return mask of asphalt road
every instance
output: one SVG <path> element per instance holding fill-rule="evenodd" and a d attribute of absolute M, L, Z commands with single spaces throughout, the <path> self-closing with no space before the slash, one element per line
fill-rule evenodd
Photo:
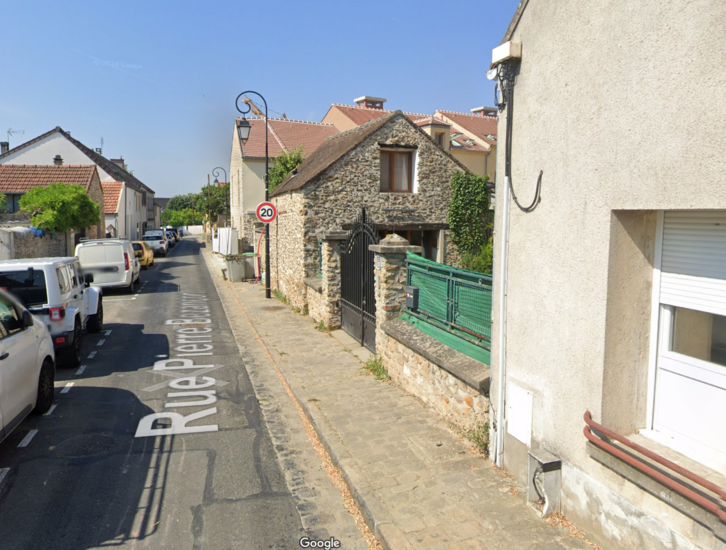
<path fill-rule="evenodd" d="M 73 550 L 106 547 L 167 549 L 296 548 L 304 529 L 284 480 L 236 344 L 196 240 L 184 239 L 167 258 L 157 258 L 155 267 L 141 272 L 141 289 L 131 296 L 108 292 L 104 297 L 105 330 L 97 335 L 84 334 L 82 369 L 58 369 L 54 407 L 46 416 L 28 418 L 0 446 L 0 546 L 3 550 L 48 548 Z M 166 363 L 168 357 L 187 360 Z M 154 413 L 168 413 L 155 419 Z"/>

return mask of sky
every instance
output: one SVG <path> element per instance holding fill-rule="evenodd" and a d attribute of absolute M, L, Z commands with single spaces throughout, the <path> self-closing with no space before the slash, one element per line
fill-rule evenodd
<path fill-rule="evenodd" d="M 102 147 L 106 158 L 124 158 L 133 174 L 163 197 L 200 190 L 215 167 L 223 167 L 228 173 L 238 93 L 252 89 L 264 95 L 272 117 L 284 112 L 291 119 L 321 121 L 332 103 L 353 104 L 353 98 L 368 95 L 387 98 L 385 108 L 431 114 L 437 109 L 467 112 L 472 108 L 493 105 L 493 84 L 485 79 L 493 48 L 500 43 L 519 0 L 397 1 L 239 1 L 200 2 L 152 0 L 69 2 L 50 1 L 6 2 L 0 22 L 1 54 L 0 75 L 0 142 L 8 139 L 7 129 L 25 131 L 9 135 L 11 149 L 59 125 L 90 148 Z"/>

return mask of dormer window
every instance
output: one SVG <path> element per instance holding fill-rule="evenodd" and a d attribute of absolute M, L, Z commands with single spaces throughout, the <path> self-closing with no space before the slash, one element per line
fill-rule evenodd
<path fill-rule="evenodd" d="M 391 151 L 381 150 L 380 155 L 380 192 L 387 192 L 411 193 L 413 188 L 413 151 Z"/>

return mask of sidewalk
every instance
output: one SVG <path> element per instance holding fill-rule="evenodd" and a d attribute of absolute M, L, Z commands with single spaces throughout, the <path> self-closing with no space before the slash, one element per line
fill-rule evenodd
<path fill-rule="evenodd" d="M 589 543 L 570 535 L 569 529 L 553 527 L 527 505 L 522 492 L 505 472 L 495 469 L 486 458 L 472 452 L 469 445 L 454 433 L 442 419 L 420 401 L 392 384 L 378 381 L 363 371 L 360 359 L 365 353 L 345 347 L 346 338 L 318 332 L 310 318 L 294 312 L 277 300 L 265 300 L 262 285 L 220 283 L 223 264 L 205 248 L 204 254 L 220 293 L 235 293 L 244 311 L 267 348 L 345 479 L 370 528 L 385 548 L 397 550 L 412 549 L 591 549 Z"/>

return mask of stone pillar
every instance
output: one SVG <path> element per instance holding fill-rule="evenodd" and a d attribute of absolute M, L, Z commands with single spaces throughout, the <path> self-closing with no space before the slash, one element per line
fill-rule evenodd
<path fill-rule="evenodd" d="M 407 240 L 396 234 L 392 234 L 369 248 L 374 254 L 375 293 L 376 305 L 376 341 L 379 342 L 386 337 L 380 328 L 385 321 L 398 317 L 405 307 L 406 268 L 404 262 L 408 251 L 418 254 L 422 253 L 422 247 L 410 245 Z"/>
<path fill-rule="evenodd" d="M 347 239 L 348 233 L 344 231 L 329 231 L 322 234 L 322 280 L 323 284 L 322 295 L 327 312 L 328 319 L 325 324 L 331 329 L 336 329 L 341 327 L 341 287 L 342 283 L 341 278 L 341 247 L 344 241 Z"/>

